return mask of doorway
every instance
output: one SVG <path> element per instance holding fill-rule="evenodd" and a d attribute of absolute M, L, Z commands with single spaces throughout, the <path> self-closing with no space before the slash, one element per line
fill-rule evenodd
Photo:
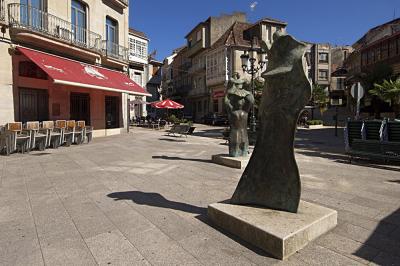
<path fill-rule="evenodd" d="M 89 94 L 83 93 L 71 93 L 70 98 L 70 119 L 78 121 L 83 120 L 84 120 L 86 125 L 90 125 L 90 98 Z"/>
<path fill-rule="evenodd" d="M 24 123 L 28 121 L 44 121 L 48 120 L 49 115 L 48 106 L 48 91 L 46 90 L 25 88 L 19 88 L 19 115 L 20 121 Z"/>
<path fill-rule="evenodd" d="M 114 96 L 105 96 L 105 111 L 106 129 L 117 128 L 119 127 L 119 111 L 118 104 L 119 100 L 118 97 Z"/>

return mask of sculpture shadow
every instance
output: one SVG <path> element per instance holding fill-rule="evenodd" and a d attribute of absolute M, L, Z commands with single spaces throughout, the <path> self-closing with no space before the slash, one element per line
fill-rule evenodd
<path fill-rule="evenodd" d="M 145 205 L 157 207 L 162 208 L 178 210 L 190 213 L 197 214 L 206 214 L 208 209 L 200 207 L 180 202 L 168 200 L 165 197 L 158 193 L 147 192 L 135 191 L 126 191 L 124 192 L 116 192 L 108 194 L 107 196 L 117 201 L 122 200 L 130 200 L 137 204 L 141 205 Z"/>
<path fill-rule="evenodd" d="M 399 234 L 393 234 L 396 229 L 400 223 L 400 208 L 390 214 L 379 222 L 378 226 L 377 226 L 369 237 L 358 250 L 352 254 L 369 261 L 372 261 L 378 265 L 399 265 L 400 259 L 400 249 L 399 244 L 400 238 Z"/>
<path fill-rule="evenodd" d="M 182 139 L 176 139 L 164 138 L 160 138 L 157 140 L 172 142 L 179 142 L 177 143 L 182 142 L 186 142 L 186 140 Z"/>
<path fill-rule="evenodd" d="M 195 218 L 230 238 L 239 244 L 251 250 L 257 254 L 265 257 L 269 257 L 274 259 L 271 255 L 260 249 L 246 242 L 224 230 L 216 226 L 209 221 L 207 215 L 207 208 L 205 208 L 185 203 L 166 199 L 165 197 L 158 193 L 149 192 L 133 191 L 126 191 L 122 192 L 116 192 L 108 194 L 107 196 L 117 201 L 124 200 L 131 201 L 139 205 L 145 205 L 155 207 L 181 211 L 189 213 L 196 214 Z M 229 200 L 221 201 L 228 204 Z"/>
<path fill-rule="evenodd" d="M 178 161 L 180 160 L 185 161 L 191 161 L 207 163 L 212 163 L 212 161 L 211 160 L 203 159 L 189 158 L 185 158 L 173 156 L 157 155 L 152 156 L 153 160 L 154 159 L 173 160 Z"/>

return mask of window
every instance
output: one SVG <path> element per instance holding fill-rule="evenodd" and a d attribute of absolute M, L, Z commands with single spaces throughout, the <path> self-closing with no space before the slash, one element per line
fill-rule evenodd
<path fill-rule="evenodd" d="M 377 47 L 375 50 L 375 61 L 377 61 L 381 60 L 381 51 L 380 47 Z"/>
<path fill-rule="evenodd" d="M 199 101 L 197 103 L 197 108 L 198 112 L 202 112 L 202 103 L 203 102 Z"/>
<path fill-rule="evenodd" d="M 388 55 L 388 43 L 386 42 L 385 41 L 382 45 L 381 52 L 381 56 L 382 60 L 383 60 L 387 59 Z"/>
<path fill-rule="evenodd" d="M 213 110 L 214 112 L 218 112 L 219 110 L 218 111 L 219 107 L 219 104 L 218 99 L 214 99 L 213 102 Z"/>
<path fill-rule="evenodd" d="M 76 0 L 72 0 L 71 5 L 71 32 L 72 30 L 74 40 L 79 42 L 82 43 L 86 43 L 86 6 L 80 2 Z"/>
<path fill-rule="evenodd" d="M 106 17 L 106 39 L 108 43 L 118 43 L 118 22 L 113 19 L 109 17 Z"/>
<path fill-rule="evenodd" d="M 324 80 L 328 80 L 328 70 L 319 70 L 319 79 Z"/>
<path fill-rule="evenodd" d="M 188 39 L 188 48 L 191 48 L 192 46 L 192 39 Z"/>
<path fill-rule="evenodd" d="M 328 63 L 328 53 L 319 53 L 319 63 Z"/>
<path fill-rule="evenodd" d="M 368 59 L 367 52 L 362 52 L 361 61 L 361 65 L 364 66 L 368 64 Z"/>
<path fill-rule="evenodd" d="M 34 63 L 30 61 L 23 61 L 19 63 L 19 75 L 23 77 L 26 77 L 40 79 L 47 79 L 47 74 Z"/>
<path fill-rule="evenodd" d="M 139 72 L 134 72 L 133 79 L 133 81 L 139 85 L 139 86 L 143 87 L 142 80 L 142 74 Z"/>
<path fill-rule="evenodd" d="M 43 20 L 44 16 L 43 12 L 47 11 L 46 10 L 45 5 L 45 0 L 21 0 L 20 12 L 21 22 L 24 25 L 28 25 L 36 29 L 44 29 L 45 25 Z"/>
<path fill-rule="evenodd" d="M 136 56 L 141 57 L 139 58 L 146 59 L 147 57 L 147 43 L 139 40 L 135 40 L 135 44 L 136 48 L 135 52 Z"/>
<path fill-rule="evenodd" d="M 196 41 L 200 41 L 202 38 L 202 30 L 198 30 L 200 31 L 197 31 L 196 36 Z"/>
<path fill-rule="evenodd" d="M 203 108 L 205 113 L 207 113 L 208 110 L 207 105 L 207 100 L 204 100 L 203 105 L 204 103 L 204 108 Z"/>
<path fill-rule="evenodd" d="M 397 38 L 397 53 L 399 56 L 400 52 L 400 38 Z"/>
<path fill-rule="evenodd" d="M 107 48 L 107 52 L 111 54 L 111 55 L 118 56 L 119 54 L 118 38 L 118 22 L 109 17 L 106 17 L 106 38 Z"/>
<path fill-rule="evenodd" d="M 396 55 L 397 54 L 396 47 L 396 39 L 394 39 L 390 41 L 389 46 L 389 56 L 392 57 Z"/>

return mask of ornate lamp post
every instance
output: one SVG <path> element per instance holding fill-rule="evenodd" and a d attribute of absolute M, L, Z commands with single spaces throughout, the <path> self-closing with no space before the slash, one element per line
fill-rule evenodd
<path fill-rule="evenodd" d="M 247 73 L 251 75 L 251 91 L 254 98 L 255 98 L 255 93 L 254 78 L 257 73 L 264 67 L 267 62 L 266 56 L 266 52 L 262 49 L 255 46 L 255 37 L 251 43 L 251 47 L 247 50 L 240 56 L 241 59 L 243 72 Z M 256 124 L 255 109 L 254 104 L 252 107 L 250 121 L 250 128 L 252 132 L 256 132 Z M 258 61 L 258 64 L 255 63 Z"/>

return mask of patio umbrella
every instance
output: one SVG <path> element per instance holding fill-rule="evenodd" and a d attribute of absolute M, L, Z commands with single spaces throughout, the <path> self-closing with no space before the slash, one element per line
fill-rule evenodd
<path fill-rule="evenodd" d="M 152 107 L 159 109 L 180 109 L 184 108 L 184 105 L 178 103 L 169 99 L 168 99 L 161 101 L 152 103 Z"/>

